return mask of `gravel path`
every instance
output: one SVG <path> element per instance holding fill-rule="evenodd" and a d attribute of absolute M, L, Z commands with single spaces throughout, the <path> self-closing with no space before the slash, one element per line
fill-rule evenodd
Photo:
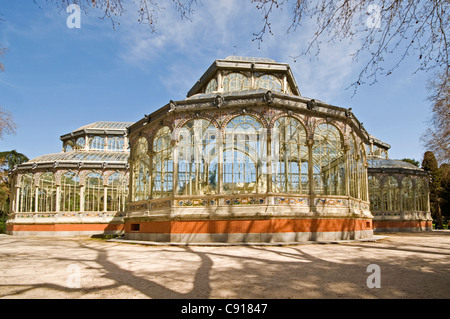
<path fill-rule="evenodd" d="M 39 298 L 83 298 L 96 299 L 119 298 L 123 299 L 140 298 L 178 299 L 191 298 L 273 298 L 277 299 L 330 298 L 398 298 L 402 299 L 417 298 L 450 298 L 450 231 L 434 231 L 423 233 L 409 233 L 381 234 L 390 236 L 377 242 L 357 242 L 333 244 L 312 244 L 281 246 L 152 246 L 112 242 L 96 239 L 78 239 L 22 238 L 0 235 L 0 298 L 34 299 Z M 379 288 L 369 288 L 368 283 L 380 284 Z M 368 267 L 376 272 L 368 272 Z"/>

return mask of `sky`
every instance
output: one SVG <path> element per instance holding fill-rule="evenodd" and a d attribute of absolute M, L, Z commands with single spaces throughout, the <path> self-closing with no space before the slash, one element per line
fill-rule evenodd
<path fill-rule="evenodd" d="M 190 20 L 181 18 L 169 1 L 165 1 L 165 8 L 158 12 L 157 29 L 153 34 L 147 25 L 138 23 L 137 7 L 129 5 L 125 14 L 117 19 L 120 24 L 114 28 L 108 19 L 101 19 L 102 13 L 96 9 L 81 13 L 80 28 L 68 28 L 67 21 L 70 13 L 45 0 L 0 1 L 0 46 L 8 48 L 7 54 L 0 59 L 6 70 L 0 73 L 0 106 L 13 114 L 17 129 L 16 134 L 4 136 L 0 141 L 0 151 L 15 150 L 26 155 L 31 159 L 41 155 L 60 152 L 63 147 L 59 137 L 87 124 L 99 121 L 135 122 L 173 100 L 183 100 L 190 89 L 215 60 L 234 55 L 254 57 L 267 57 L 290 65 L 302 96 L 317 99 L 339 107 L 350 108 L 369 133 L 390 145 L 389 156 L 395 159 L 412 158 L 421 162 L 425 151 L 420 139 L 427 126 L 430 110 L 426 87 L 430 74 L 417 71 L 417 57 L 408 56 L 390 76 L 381 76 L 376 84 L 359 86 L 356 92 L 348 88 L 356 79 L 364 64 L 364 55 L 356 62 L 351 56 L 358 47 L 359 40 L 349 41 L 345 40 L 322 45 L 319 54 L 295 59 L 306 47 L 313 31 L 311 22 L 307 21 L 298 29 L 288 32 L 292 14 L 289 7 L 272 12 L 272 34 L 266 34 L 261 43 L 253 41 L 263 25 L 262 14 L 251 1 L 233 0 L 200 0 Z M 387 67 L 397 62 L 395 56 L 386 58 Z"/>

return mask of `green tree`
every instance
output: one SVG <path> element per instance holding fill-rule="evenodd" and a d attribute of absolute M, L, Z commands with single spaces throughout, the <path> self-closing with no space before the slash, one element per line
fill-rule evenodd
<path fill-rule="evenodd" d="M 441 212 L 443 217 L 446 221 L 448 226 L 450 222 L 450 164 L 443 163 L 445 164 L 441 164 L 440 169 L 439 167 L 441 174 L 441 185 L 440 202 Z"/>
<path fill-rule="evenodd" d="M 403 158 L 402 161 L 412 164 L 417 167 L 420 167 L 420 162 L 415 160 L 416 159 L 413 159 Z"/>
<path fill-rule="evenodd" d="M 425 151 L 422 163 L 422 168 L 430 174 L 429 184 L 430 200 L 430 208 L 432 216 L 435 222 L 437 228 L 442 229 L 443 227 L 443 222 L 440 204 L 441 186 L 441 172 L 434 154 L 432 151 Z"/>
<path fill-rule="evenodd" d="M 21 153 L 19 153 L 15 150 L 10 151 L 0 152 L 0 233 L 5 232 L 5 225 L 7 217 L 9 211 L 10 197 L 10 192 L 11 186 L 9 176 L 9 174 L 13 168 L 17 165 L 29 161 L 28 157 Z"/>

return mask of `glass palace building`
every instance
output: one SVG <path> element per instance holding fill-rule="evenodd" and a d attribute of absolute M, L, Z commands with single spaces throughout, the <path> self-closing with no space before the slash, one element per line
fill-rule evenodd
<path fill-rule="evenodd" d="M 430 222 L 428 203 L 427 175 L 419 169 L 388 170 L 387 155 L 383 160 L 379 154 L 387 153 L 388 145 L 372 137 L 349 109 L 331 105 L 317 99 L 306 98 L 301 95 L 289 65 L 265 58 L 232 57 L 216 60 L 191 89 L 184 100 L 170 102 L 135 123 L 98 122 L 62 136 L 63 152 L 39 157 L 16 168 L 13 173 L 14 193 L 11 217 L 8 223 L 9 234 L 45 234 L 53 231 L 56 235 L 101 233 L 124 234 L 126 239 L 181 243 L 196 242 L 291 242 L 372 238 L 374 230 L 426 230 Z M 390 191 L 386 194 L 389 173 L 397 179 L 399 206 L 386 206 L 387 201 L 395 197 Z M 419 227 L 411 227 L 411 222 L 418 222 Z"/>

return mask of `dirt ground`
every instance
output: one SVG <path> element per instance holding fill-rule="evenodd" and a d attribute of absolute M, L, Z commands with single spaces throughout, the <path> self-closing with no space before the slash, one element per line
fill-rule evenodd
<path fill-rule="evenodd" d="M 384 234 L 387 238 L 374 242 L 353 242 L 333 244 L 309 244 L 282 246 L 153 246 L 113 242 L 97 239 L 82 239 L 20 238 L 0 234 L 0 298 L 34 299 L 38 298 L 99 299 L 118 298 L 122 299 L 145 298 L 172 299 L 197 298 L 214 299 L 231 298 L 246 299 L 250 298 L 263 299 L 355 298 L 359 299 L 382 298 L 401 298 L 439 299 L 450 297 L 450 231 L 443 230 L 423 233 L 404 233 Z M 380 287 L 369 288 L 368 283 L 379 283 Z M 369 269 L 377 269 L 373 274 Z"/>

